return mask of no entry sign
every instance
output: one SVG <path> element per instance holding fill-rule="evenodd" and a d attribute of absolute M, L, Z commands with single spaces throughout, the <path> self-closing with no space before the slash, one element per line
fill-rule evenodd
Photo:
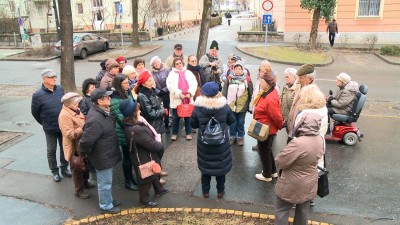
<path fill-rule="evenodd" d="M 262 4 L 262 8 L 266 11 L 268 11 L 272 10 L 273 6 L 273 2 L 270 0 L 265 0 Z"/>

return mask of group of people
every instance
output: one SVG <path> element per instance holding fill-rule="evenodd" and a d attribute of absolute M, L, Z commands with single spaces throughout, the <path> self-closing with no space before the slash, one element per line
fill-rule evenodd
<path fill-rule="evenodd" d="M 132 66 L 127 64 L 127 60 L 121 56 L 116 59 L 106 59 L 100 63 L 102 68 L 95 79 L 89 78 L 82 83 L 82 96 L 74 92 L 64 93 L 62 87 L 56 84 L 57 75 L 53 70 L 47 69 L 42 72 L 42 86 L 32 97 L 32 115 L 43 128 L 46 135 L 48 163 L 55 182 L 62 181 L 56 159 L 57 139 L 60 147 L 60 160 L 61 176 L 74 179 L 74 195 L 83 199 L 91 197 L 84 189 L 98 187 L 99 206 L 102 213 L 118 213 L 120 202 L 112 198 L 112 185 L 113 169 L 118 162 L 122 161 L 125 188 L 138 191 L 141 204 L 146 207 L 155 207 L 158 203 L 150 199 L 150 187 L 154 188 L 157 197 L 170 192 L 164 186 L 166 181 L 160 177 L 168 176 L 162 167 L 162 158 L 165 150 L 160 135 L 169 132 L 172 125 L 171 141 L 178 141 L 180 120 L 184 120 L 186 141 L 192 140 L 192 134 L 197 129 L 197 144 L 198 166 L 201 172 L 202 191 L 205 198 L 209 197 L 211 176 L 216 176 L 218 199 L 225 195 L 225 177 L 232 167 L 231 146 L 236 143 L 240 146 L 244 146 L 245 130 L 244 126 L 246 114 L 251 112 L 253 119 L 270 126 L 268 140 L 258 142 L 252 149 L 258 151 L 262 165 L 262 171 L 254 176 L 260 181 L 269 182 L 274 178 L 279 178 L 275 189 L 276 197 L 276 224 L 285 224 L 290 208 L 296 203 L 296 221 L 307 221 L 310 203 L 316 195 L 318 174 L 317 165 L 325 152 L 323 135 L 328 131 L 328 114 L 337 113 L 346 113 L 351 105 L 355 85 L 347 74 L 341 73 L 337 78 L 338 91 L 336 95 L 325 97 L 315 83 L 316 72 L 312 65 L 305 64 L 297 70 L 291 67 L 284 71 L 285 85 L 280 96 L 277 74 L 266 59 L 259 66 L 257 80 L 254 85 L 241 57 L 235 54 L 228 55 L 228 69 L 224 71 L 222 61 L 218 54 L 218 42 L 212 41 L 209 52 L 198 60 L 195 55 L 184 56 L 182 44 L 176 44 L 172 55 L 166 59 L 165 63 L 157 56 L 152 57 L 150 61 L 151 70 L 146 70 L 144 59 L 136 58 Z M 288 144 L 275 158 L 272 152 L 272 145 L 277 132 L 285 126 L 288 134 Z M 223 136 L 218 144 L 209 144 L 203 140 L 211 120 L 218 124 Z M 141 178 L 139 166 L 152 160 L 161 165 L 161 172 L 145 178 Z M 79 155 L 88 159 L 87 171 L 82 171 L 72 167 L 72 174 L 68 167 L 71 157 Z M 183 104 L 191 104 L 195 107 L 190 116 L 180 117 L 178 108 Z"/>

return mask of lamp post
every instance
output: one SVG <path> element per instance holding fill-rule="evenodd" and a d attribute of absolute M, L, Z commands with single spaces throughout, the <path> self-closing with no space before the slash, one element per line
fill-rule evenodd
<path fill-rule="evenodd" d="M 58 5 L 56 4 L 56 0 L 53 0 L 53 5 L 55 17 L 56 24 L 56 28 L 58 41 L 61 40 L 61 35 L 60 26 L 58 12 Z"/>

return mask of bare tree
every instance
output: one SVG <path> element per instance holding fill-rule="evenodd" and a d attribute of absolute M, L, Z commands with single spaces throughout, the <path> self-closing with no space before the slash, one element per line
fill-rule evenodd
<path fill-rule="evenodd" d="M 248 10 L 249 0 L 240 0 L 240 4 L 242 5 L 244 10 L 247 11 Z"/>
<path fill-rule="evenodd" d="M 132 40 L 132 46 L 136 47 L 140 47 L 138 23 L 138 1 L 140 0 L 132 0 L 132 30 L 133 28 L 132 35 L 133 39 Z"/>
<path fill-rule="evenodd" d="M 203 0 L 203 9 L 201 26 L 200 30 L 198 46 L 197 53 L 197 57 L 198 59 L 206 53 L 206 48 L 208 37 L 210 24 L 211 18 L 211 12 L 212 0 Z"/>
<path fill-rule="evenodd" d="M 171 14 L 176 11 L 177 7 L 177 6 L 174 1 L 175 0 L 164 0 L 155 4 L 152 3 L 150 6 L 151 6 L 152 15 L 155 19 L 158 27 L 166 28 L 168 23 L 168 20 Z M 151 0 L 151 2 L 154 2 L 154 0 Z"/>
<path fill-rule="evenodd" d="M 72 18 L 71 5 L 70 0 L 58 0 L 58 5 L 61 10 L 59 12 L 60 18 L 61 40 L 61 69 L 60 67 L 61 75 L 61 84 L 66 92 L 75 91 L 77 90 L 75 82 L 74 67 L 74 63 L 73 40 L 73 25 Z"/>

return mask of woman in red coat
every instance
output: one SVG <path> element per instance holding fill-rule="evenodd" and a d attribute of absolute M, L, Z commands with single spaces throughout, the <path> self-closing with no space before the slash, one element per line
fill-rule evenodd
<path fill-rule="evenodd" d="M 272 73 L 271 68 L 265 73 L 260 75 L 259 81 L 260 85 L 260 90 L 257 96 L 254 101 L 254 119 L 264 124 L 269 125 L 269 135 L 267 140 L 263 141 L 258 141 L 258 150 L 260 157 L 262 163 L 263 169 L 261 173 L 255 175 L 256 179 L 263 181 L 268 182 L 272 181 L 272 178 L 277 178 L 278 176 L 272 151 L 272 147 L 273 141 L 276 135 L 277 131 L 283 127 L 283 120 L 281 112 L 279 96 L 277 90 L 275 89 L 276 81 L 275 77 Z"/>

